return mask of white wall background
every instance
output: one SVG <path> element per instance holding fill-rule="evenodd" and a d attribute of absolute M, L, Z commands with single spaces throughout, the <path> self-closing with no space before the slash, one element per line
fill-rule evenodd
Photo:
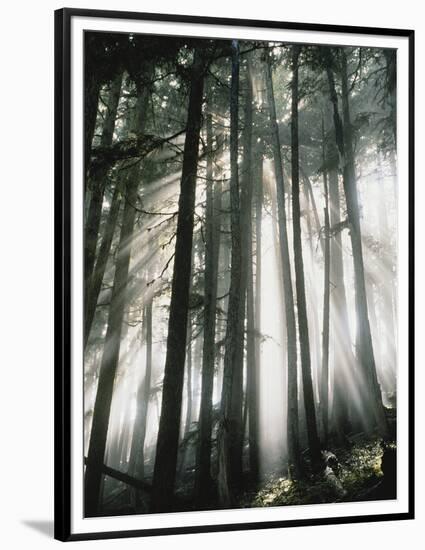
<path fill-rule="evenodd" d="M 0 283 L 0 434 L 2 443 L 0 453 L 0 545 L 9 550 L 20 548 L 45 549 L 62 543 L 52 540 L 53 496 L 53 9 L 63 7 L 63 3 L 50 0 L 35 2 L 10 0 L 2 5 L 0 42 L 1 107 L 0 114 L 0 252 L 1 256 Z M 416 306 L 418 312 L 424 304 L 424 265 L 423 240 L 425 215 L 418 208 L 425 203 L 425 191 L 419 168 L 425 149 L 425 141 L 421 126 L 424 122 L 424 102 L 420 93 L 425 87 L 425 19 L 416 0 L 352 1 L 331 0 L 288 2 L 269 0 L 253 3 L 222 0 L 206 3 L 195 0 L 140 2 L 128 0 L 73 1 L 69 4 L 74 7 L 144 11 L 367 26 L 412 28 L 416 30 L 416 75 L 417 85 L 416 126 L 417 172 L 416 176 L 417 234 L 416 260 L 417 274 Z M 283 529 L 77 543 L 80 548 L 97 547 L 163 549 L 171 545 L 176 549 L 245 547 L 246 549 L 271 546 L 299 549 L 354 550 L 378 547 L 388 550 L 421 547 L 425 536 L 424 473 L 425 468 L 424 427 L 425 419 L 421 387 L 425 389 L 424 355 L 419 346 L 422 340 L 423 323 L 417 319 L 416 385 L 417 389 L 417 517 L 416 521 Z"/>

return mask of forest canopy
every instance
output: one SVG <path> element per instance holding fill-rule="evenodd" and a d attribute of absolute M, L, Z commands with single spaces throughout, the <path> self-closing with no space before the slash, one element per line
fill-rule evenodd
<path fill-rule="evenodd" d="M 396 51 L 391 49 L 310 45 L 85 31 L 84 42 L 84 409 L 85 516 L 96 516 L 396 498 L 397 294 L 397 260 Z"/>

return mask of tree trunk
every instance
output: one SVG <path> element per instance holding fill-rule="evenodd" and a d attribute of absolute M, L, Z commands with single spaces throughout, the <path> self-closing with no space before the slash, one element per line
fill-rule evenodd
<path fill-rule="evenodd" d="M 234 410 L 233 417 L 241 420 L 241 424 L 238 428 L 237 436 L 238 438 L 234 445 L 233 469 L 235 486 L 239 487 L 241 483 L 242 473 L 243 447 L 245 434 L 247 406 L 243 409 L 244 396 L 243 391 L 243 381 L 245 340 L 250 348 L 252 343 L 245 339 L 245 322 L 247 315 L 247 293 L 249 270 L 249 264 L 252 260 L 252 236 L 251 217 L 253 188 L 252 187 L 252 108 L 253 98 L 251 74 L 248 59 L 248 66 L 245 81 L 244 116 L 244 126 L 242 135 L 243 155 L 243 160 L 241 173 L 240 210 L 241 273 L 239 290 L 240 294 L 238 323 L 236 340 L 238 347 L 234 369 L 235 377 L 233 381 L 232 404 Z M 254 356 L 249 357 L 249 352 L 247 349 L 247 370 L 255 368 L 253 364 Z M 245 393 L 245 405 L 249 403 Z M 251 374 L 246 374 L 248 379 Z"/>
<path fill-rule="evenodd" d="M 254 295 L 252 239 L 252 220 L 250 215 L 249 224 L 246 229 L 248 236 L 248 251 L 249 253 L 247 271 L 247 395 L 249 446 L 249 453 L 250 473 L 253 481 L 258 480 L 259 472 L 258 422 L 258 382 L 259 378 L 258 373 L 258 355 L 256 351 L 255 314 Z"/>
<path fill-rule="evenodd" d="M 187 368 L 186 379 L 187 403 L 186 411 L 186 415 L 184 427 L 184 433 L 183 438 L 186 437 L 190 430 L 190 426 L 192 421 L 192 411 L 193 407 L 192 400 L 193 395 L 192 386 L 192 377 L 193 379 L 192 370 L 193 370 L 192 363 L 192 333 L 190 318 L 189 314 L 188 325 L 188 338 L 189 342 L 187 347 L 186 364 Z"/>
<path fill-rule="evenodd" d="M 105 345 L 100 370 L 97 392 L 93 416 L 93 420 L 85 479 L 85 516 L 91 516 L 96 515 L 98 508 L 98 499 L 101 480 L 101 467 L 103 463 L 115 375 L 118 364 L 121 333 L 125 302 L 124 296 L 127 282 L 130 254 L 129 240 L 132 234 L 135 215 L 135 209 L 126 202 L 124 213 L 114 279 Z M 134 204 L 137 194 L 137 180 L 128 181 L 127 187 L 129 200 Z"/>
<path fill-rule="evenodd" d="M 194 396 L 193 391 L 194 367 L 193 360 L 194 352 L 193 347 L 196 349 L 196 338 L 195 341 L 195 346 L 193 346 L 192 334 L 192 325 L 190 311 L 188 317 L 187 339 L 188 341 L 187 346 L 185 367 L 186 365 L 186 414 L 184 422 L 182 426 L 182 431 L 181 440 L 179 445 L 177 462 L 178 466 L 177 470 L 180 477 L 183 475 L 186 464 L 186 459 L 188 447 L 188 442 L 193 415 L 193 406 Z M 193 256 L 192 258 L 192 266 L 193 264 Z"/>
<path fill-rule="evenodd" d="M 84 349 L 86 348 L 96 311 L 96 308 L 103 280 L 115 230 L 119 213 L 121 202 L 121 191 L 118 181 L 115 187 L 110 209 L 106 222 L 103 236 L 92 277 L 89 282 L 84 305 L 85 310 L 84 319 Z"/>
<path fill-rule="evenodd" d="M 277 194 L 279 234 L 281 253 L 286 324 L 286 333 L 284 339 L 287 346 L 288 382 L 287 380 L 287 405 L 288 409 L 287 418 L 289 473 L 297 476 L 300 472 L 299 445 L 298 418 L 298 393 L 297 370 L 297 346 L 295 316 L 294 300 L 292 284 L 285 204 L 285 189 L 283 175 L 283 168 L 278 124 L 277 123 L 270 58 L 268 56 L 265 67 L 266 73 L 266 84 L 272 134 L 272 144 Z"/>
<path fill-rule="evenodd" d="M 344 276 L 344 270 L 341 231 L 332 230 L 341 224 L 339 184 L 337 162 L 337 153 L 331 143 L 329 148 L 327 162 L 334 163 L 329 170 L 329 181 L 330 225 L 331 229 L 330 252 L 331 261 L 330 268 L 330 281 L 332 285 L 332 290 L 330 304 L 330 310 L 333 349 L 333 385 L 332 428 L 336 434 L 339 444 L 344 444 L 345 435 L 349 430 L 349 402 L 350 380 L 347 376 L 348 373 L 354 374 L 355 362 L 352 349 Z"/>
<path fill-rule="evenodd" d="M 252 218 L 254 183 L 254 178 L 260 175 L 262 180 L 262 158 L 258 146 L 253 151 L 252 144 L 253 123 L 252 118 L 253 93 L 252 89 L 253 85 L 250 62 L 248 60 L 248 88 L 246 97 L 245 116 L 245 122 L 247 137 L 244 145 L 245 155 L 247 155 L 246 172 L 247 197 L 246 224 L 244 231 L 246 235 L 246 243 L 247 255 L 246 259 L 247 281 L 247 347 L 246 351 L 247 359 L 247 395 L 246 399 L 248 412 L 248 429 L 250 474 L 253 481 L 257 481 L 259 476 L 258 416 L 258 354 L 255 327 L 256 322 L 253 271 L 253 222 Z M 258 194 L 258 186 L 262 187 L 262 181 L 258 181 L 256 185 L 256 194 Z M 261 170 L 258 168 L 261 160 Z M 261 228 L 261 219 L 259 223 Z"/>
<path fill-rule="evenodd" d="M 197 168 L 202 109 L 204 70 L 201 53 L 195 48 L 191 77 L 185 144 L 184 148 L 174 262 L 168 330 L 166 359 L 164 373 L 162 402 L 155 461 L 151 507 L 153 512 L 167 511 L 172 508 L 177 459 L 182 402 L 182 395 L 186 349 L 186 338 L 190 283 Z"/>
<path fill-rule="evenodd" d="M 361 389 L 366 398 L 363 404 L 370 430 L 374 423 L 384 437 L 388 432 L 388 428 L 383 407 L 381 393 L 378 383 L 368 314 L 361 235 L 359 207 L 356 180 L 348 92 L 347 63 L 345 52 L 341 48 L 341 71 L 343 124 L 339 114 L 332 67 L 331 55 L 329 51 L 326 60 L 331 99 L 334 111 L 334 120 L 337 145 L 341 163 L 343 168 L 343 183 L 346 200 L 348 221 L 349 223 L 354 269 L 357 331 L 356 338 L 357 359 L 361 370 Z"/>
<path fill-rule="evenodd" d="M 89 288 L 95 263 L 96 252 L 102 209 L 104 194 L 106 183 L 108 168 L 103 165 L 102 166 L 91 170 L 90 177 L 91 196 L 85 228 L 84 237 L 84 271 L 85 289 Z M 108 106 L 102 131 L 101 146 L 106 147 L 112 144 L 118 105 L 119 101 L 122 81 L 122 73 L 120 73 L 111 84 L 108 100 Z"/>
<path fill-rule="evenodd" d="M 386 62 L 386 77 L 387 99 L 390 109 L 390 118 L 391 126 L 394 142 L 394 148 L 397 149 L 397 98 L 396 100 L 397 87 L 396 50 L 388 49 L 384 49 L 383 51 Z"/>
<path fill-rule="evenodd" d="M 377 151 L 378 187 L 379 185 L 380 200 L 378 211 L 379 238 L 382 248 L 381 255 L 385 276 L 379 285 L 381 293 L 381 298 L 380 317 L 384 320 L 384 326 L 381 335 L 384 350 L 382 358 L 383 362 L 383 369 L 385 376 L 387 393 L 394 393 L 396 389 L 397 368 L 396 370 L 397 353 L 396 346 L 397 340 L 394 328 L 396 325 L 396 320 L 394 317 L 392 298 L 394 282 L 394 261 L 389 250 L 388 245 L 390 241 L 390 233 L 388 225 L 388 203 L 384 187 L 380 152 Z"/>
<path fill-rule="evenodd" d="M 296 288 L 299 334 L 303 387 L 309 449 L 312 463 L 314 467 L 318 466 L 321 460 L 320 453 L 320 444 L 317 431 L 316 417 L 311 372 L 311 364 L 309 338 L 309 331 L 307 315 L 305 289 L 300 219 L 299 160 L 298 127 L 298 62 L 300 50 L 299 46 L 293 46 L 292 53 L 292 67 L 293 77 L 291 87 L 292 94 L 291 111 L 291 152 L 292 186 L 293 233 L 294 258 L 296 281 Z"/>
<path fill-rule="evenodd" d="M 151 296 L 144 308 L 144 324 L 146 352 L 145 365 L 145 371 L 143 379 L 140 381 L 137 393 L 136 414 L 134 422 L 134 426 L 130 459 L 130 467 L 129 474 L 141 480 L 144 478 L 144 448 L 146 433 L 148 411 L 151 388 L 152 362 L 152 328 L 153 306 L 153 300 Z"/>
<path fill-rule="evenodd" d="M 369 398 L 369 404 L 376 424 L 383 437 L 387 434 L 388 428 L 383 406 L 381 392 L 377 378 L 371 333 L 369 321 L 365 280 L 358 197 L 356 181 L 354 155 L 352 141 L 352 129 L 350 117 L 348 90 L 347 63 L 345 52 L 341 48 L 341 56 L 342 68 L 341 72 L 342 94 L 344 149 L 345 153 L 344 174 L 344 186 L 352 247 L 355 279 L 357 323 L 356 347 L 362 371 L 365 390 Z"/>
<path fill-rule="evenodd" d="M 257 179 L 255 189 L 255 279 L 254 312 L 254 323 L 255 337 L 253 338 L 255 347 L 255 359 L 256 371 L 255 373 L 253 393 L 250 397 L 250 407 L 256 411 L 255 419 L 250 419 L 250 426 L 249 424 L 250 435 L 253 439 L 253 444 L 250 443 L 250 465 L 252 476 L 258 478 L 259 472 L 259 452 L 258 443 L 259 439 L 258 426 L 260 383 L 261 353 L 261 294 L 262 272 L 262 218 L 263 196 L 263 161 L 262 148 L 257 153 L 256 157 L 257 169 L 256 175 Z"/>
<path fill-rule="evenodd" d="M 84 172 L 85 190 L 87 190 L 88 169 L 90 161 L 92 143 L 95 130 L 98 107 L 99 97 L 101 86 L 101 81 L 95 67 L 95 56 L 90 54 L 90 44 L 87 39 L 87 34 L 85 40 L 85 46 L 87 54 L 85 57 L 84 76 L 84 164 Z"/>
<path fill-rule="evenodd" d="M 325 253 L 324 248 L 324 240 L 321 235 L 321 226 L 317 210 L 317 208 L 311 182 L 307 175 L 303 170 L 300 165 L 300 171 L 302 175 L 304 182 L 305 195 L 307 199 L 311 201 L 312 208 L 316 231 L 319 237 L 319 242 L 323 254 Z"/>
<path fill-rule="evenodd" d="M 311 286 L 306 288 L 306 293 L 309 297 L 306 303 L 311 305 L 307 310 L 309 319 L 311 315 L 312 322 L 310 326 L 310 346 L 312 358 L 313 358 L 311 367 L 312 373 L 313 391 L 318 412 L 318 429 L 320 433 L 322 419 L 320 409 L 320 387 L 321 383 L 320 376 L 320 361 L 322 350 L 320 339 L 319 314 L 316 305 L 319 299 L 316 293 L 315 278 L 315 258 L 313 229 L 310 217 L 310 202 L 315 220 L 317 239 L 321 246 L 323 257 L 325 256 L 323 230 L 320 224 L 311 183 L 307 177 L 303 175 L 304 184 L 302 188 L 304 198 L 306 205 L 301 209 L 306 211 L 305 217 L 306 219 L 310 261 L 312 262 L 311 272 L 309 277 Z M 303 172 L 301 166 L 300 167 L 301 174 Z"/>
<path fill-rule="evenodd" d="M 239 387 L 242 382 L 242 373 L 235 370 L 241 367 L 237 362 L 240 336 L 239 326 L 241 307 L 241 273 L 242 269 L 239 191 L 238 158 L 238 112 L 239 90 L 239 44 L 235 39 L 232 43 L 232 70 L 230 100 L 230 169 L 231 173 L 230 188 L 231 232 L 231 264 L 230 283 L 225 344 L 223 382 L 221 401 L 221 414 L 218 438 L 219 472 L 218 489 L 221 506 L 232 506 L 234 502 L 234 493 L 236 486 L 235 473 L 242 467 L 237 463 L 240 446 L 242 419 L 242 399 L 238 399 L 237 410 L 234 401 L 236 391 L 234 386 L 241 393 Z"/>
<path fill-rule="evenodd" d="M 220 224 L 219 220 L 221 204 L 221 189 L 213 181 L 213 134 L 212 113 L 208 112 L 206 119 L 207 149 L 206 194 L 205 245 L 204 309 L 204 332 L 202 358 L 202 374 L 198 445 L 197 450 L 195 488 L 196 498 L 199 503 L 207 502 L 211 491 L 211 466 L 212 404 L 214 380 L 215 349 L 218 267 L 220 240 Z"/>
<path fill-rule="evenodd" d="M 131 249 L 131 242 L 136 212 L 134 206 L 137 200 L 139 167 L 135 166 L 129 172 L 125 190 L 126 198 L 120 235 L 111 300 L 108 318 L 108 324 L 99 376 L 98 385 L 94 409 L 87 464 L 85 475 L 85 490 L 84 494 L 85 502 L 85 516 L 95 516 L 98 512 L 101 481 L 112 398 L 115 375 L 117 370 L 120 350 L 122 325 L 126 300 L 125 293 L 127 284 Z M 148 101 L 148 91 L 143 89 L 138 96 L 136 109 L 139 126 L 134 129 L 142 135 Z"/>
<path fill-rule="evenodd" d="M 324 445 L 327 446 L 328 436 L 329 404 L 329 336 L 330 314 L 330 230 L 329 207 L 328 180 L 327 172 L 325 167 L 326 163 L 324 122 L 322 118 L 322 129 L 323 171 L 324 195 L 325 200 L 324 215 L 324 277 L 323 312 L 322 339 L 322 360 L 320 400 L 322 417 Z"/>

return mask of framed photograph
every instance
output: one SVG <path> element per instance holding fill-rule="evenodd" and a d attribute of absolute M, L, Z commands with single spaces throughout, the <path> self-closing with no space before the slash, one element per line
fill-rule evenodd
<path fill-rule="evenodd" d="M 413 385 L 413 242 L 414 32 L 407 30 L 71 9 L 55 12 L 55 328 L 55 535 L 60 541 L 403 519 L 414 518 Z"/>

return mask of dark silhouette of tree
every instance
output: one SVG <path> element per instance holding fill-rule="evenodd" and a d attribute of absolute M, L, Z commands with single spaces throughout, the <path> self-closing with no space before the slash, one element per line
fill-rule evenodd
<path fill-rule="evenodd" d="M 242 405 L 241 393 L 242 379 L 242 365 L 238 358 L 240 340 L 241 286 L 241 274 L 242 268 L 239 184 L 238 153 L 238 132 L 239 76 L 240 66 L 238 41 L 234 40 L 232 44 L 232 69 L 230 99 L 230 164 L 231 178 L 230 182 L 231 236 L 231 263 L 230 284 L 225 343 L 224 368 L 221 402 L 221 414 L 218 438 L 219 471 L 218 478 L 218 488 L 220 503 L 224 506 L 232 506 L 234 502 L 234 494 L 241 471 Z"/>
<path fill-rule="evenodd" d="M 181 181 L 172 285 L 168 330 L 166 360 L 164 374 L 162 403 L 155 462 L 151 508 L 152 511 L 167 511 L 172 507 L 176 470 L 184 372 L 186 349 L 186 330 L 188 313 L 195 198 L 199 140 L 201 123 L 205 63 L 201 51 L 195 49 L 190 81 L 190 89 Z"/>
<path fill-rule="evenodd" d="M 300 46 L 293 46 L 291 63 L 293 75 L 291 87 L 292 96 L 291 103 L 291 156 L 292 190 L 293 238 L 297 304 L 299 334 L 301 357 L 301 366 L 305 409 L 309 449 L 312 462 L 316 467 L 320 462 L 320 444 L 317 431 L 316 416 L 312 383 L 308 319 L 307 317 L 302 248 L 300 218 L 299 185 L 299 153 L 298 130 L 298 78 Z"/>

